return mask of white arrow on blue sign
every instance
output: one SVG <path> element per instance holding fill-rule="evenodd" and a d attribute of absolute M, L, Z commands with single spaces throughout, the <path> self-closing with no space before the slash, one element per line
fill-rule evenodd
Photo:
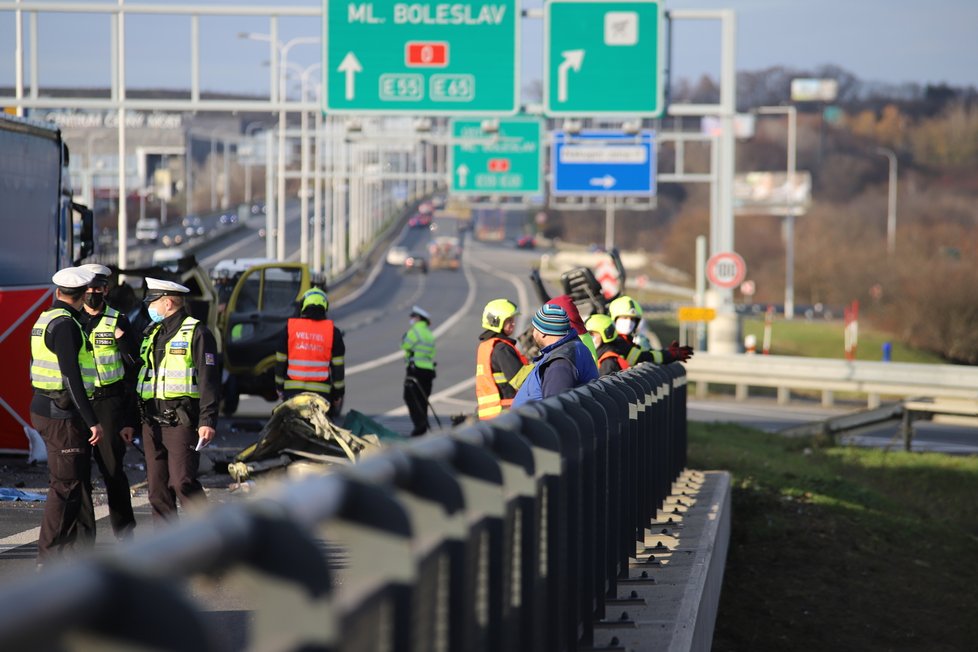
<path fill-rule="evenodd" d="M 591 130 L 573 134 L 565 132 L 554 132 L 552 150 L 552 173 L 551 190 L 556 195 L 647 196 L 654 196 L 656 192 L 656 163 L 655 134 L 653 130 L 643 130 L 635 134 L 627 134 L 621 131 L 605 130 Z"/>

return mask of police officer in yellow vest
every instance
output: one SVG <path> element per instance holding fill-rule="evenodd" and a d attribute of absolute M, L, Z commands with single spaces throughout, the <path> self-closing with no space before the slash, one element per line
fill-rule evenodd
<path fill-rule="evenodd" d="M 146 295 L 144 300 L 152 323 L 146 329 L 140 352 L 142 366 L 137 377 L 137 393 L 141 402 L 143 442 L 145 446 L 149 499 L 156 524 L 177 517 L 177 497 L 182 507 L 195 500 L 206 500 L 198 478 L 199 450 L 215 437 L 219 402 L 220 380 L 215 338 L 206 326 L 187 312 L 185 303 L 189 288 L 174 282 L 146 277 Z"/>
<path fill-rule="evenodd" d="M 102 429 L 88 398 L 94 390 L 96 373 L 93 355 L 78 320 L 85 293 L 94 276 L 91 271 L 73 267 L 60 270 L 52 277 L 56 299 L 50 308 L 41 313 L 31 332 L 31 360 L 30 375 L 34 393 L 30 406 L 31 422 L 45 442 L 48 458 L 49 488 L 38 540 L 38 565 L 73 548 L 77 543 L 91 547 L 95 540 L 94 515 L 91 493 L 91 451 L 102 436 Z"/>
<path fill-rule="evenodd" d="M 103 435 L 94 451 L 96 463 L 104 480 L 112 530 L 118 539 L 130 538 L 136 523 L 132 508 L 129 482 L 123 466 L 126 444 L 132 442 L 137 423 L 132 388 L 138 366 L 138 345 L 127 317 L 105 303 L 105 297 L 110 271 L 107 266 L 92 263 L 80 266 L 93 272 L 95 276 L 84 297 L 83 310 L 80 314 L 82 327 L 94 353 L 96 376 L 92 406 L 103 429 Z"/>
<path fill-rule="evenodd" d="M 345 345 L 342 332 L 327 316 L 329 303 L 325 290 L 313 288 L 303 294 L 299 317 L 289 319 L 283 339 L 276 354 L 275 381 L 279 397 L 284 400 L 303 392 L 313 392 L 321 395 L 330 402 L 330 415 L 335 418 L 340 413 L 345 393 L 344 369 L 345 365 Z"/>
<path fill-rule="evenodd" d="M 429 429 L 427 414 L 428 398 L 431 392 L 433 380 L 435 376 L 435 337 L 429 329 L 431 318 L 428 312 L 417 306 L 413 306 L 410 315 L 410 329 L 403 335 L 401 347 L 404 351 L 407 367 L 404 385 L 403 398 L 408 408 L 413 425 L 411 436 L 420 436 Z"/>

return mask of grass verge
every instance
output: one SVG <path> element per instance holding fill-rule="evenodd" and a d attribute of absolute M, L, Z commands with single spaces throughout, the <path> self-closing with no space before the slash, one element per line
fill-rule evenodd
<path fill-rule="evenodd" d="M 766 650 L 975 650 L 978 628 L 978 458 L 834 447 L 812 438 L 789 439 L 738 426 L 689 423 L 689 464 L 692 469 L 729 469 L 733 475 L 733 526 L 713 647 L 717 651 Z"/>

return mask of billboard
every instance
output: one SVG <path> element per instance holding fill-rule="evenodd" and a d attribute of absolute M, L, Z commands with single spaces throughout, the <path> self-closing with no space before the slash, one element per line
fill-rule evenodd
<path fill-rule="evenodd" d="M 834 79 L 800 78 L 796 78 L 791 81 L 790 94 L 791 92 L 791 100 L 795 102 L 834 102 L 838 93 L 838 82 Z"/>
<path fill-rule="evenodd" d="M 789 183 L 787 172 L 754 172 L 736 175 L 734 182 L 734 207 L 736 215 L 803 215 L 811 205 L 811 174 L 807 171 L 795 171 L 793 183 Z"/>

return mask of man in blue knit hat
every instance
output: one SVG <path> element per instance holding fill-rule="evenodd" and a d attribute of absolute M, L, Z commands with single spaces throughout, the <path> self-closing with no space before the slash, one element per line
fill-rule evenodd
<path fill-rule="evenodd" d="M 593 356 L 571 325 L 568 315 L 562 307 L 549 303 L 543 305 L 532 318 L 534 340 L 540 348 L 540 354 L 534 361 L 534 368 L 515 396 L 512 407 L 516 407 L 529 401 L 544 399 L 595 380 L 599 375 Z"/>

